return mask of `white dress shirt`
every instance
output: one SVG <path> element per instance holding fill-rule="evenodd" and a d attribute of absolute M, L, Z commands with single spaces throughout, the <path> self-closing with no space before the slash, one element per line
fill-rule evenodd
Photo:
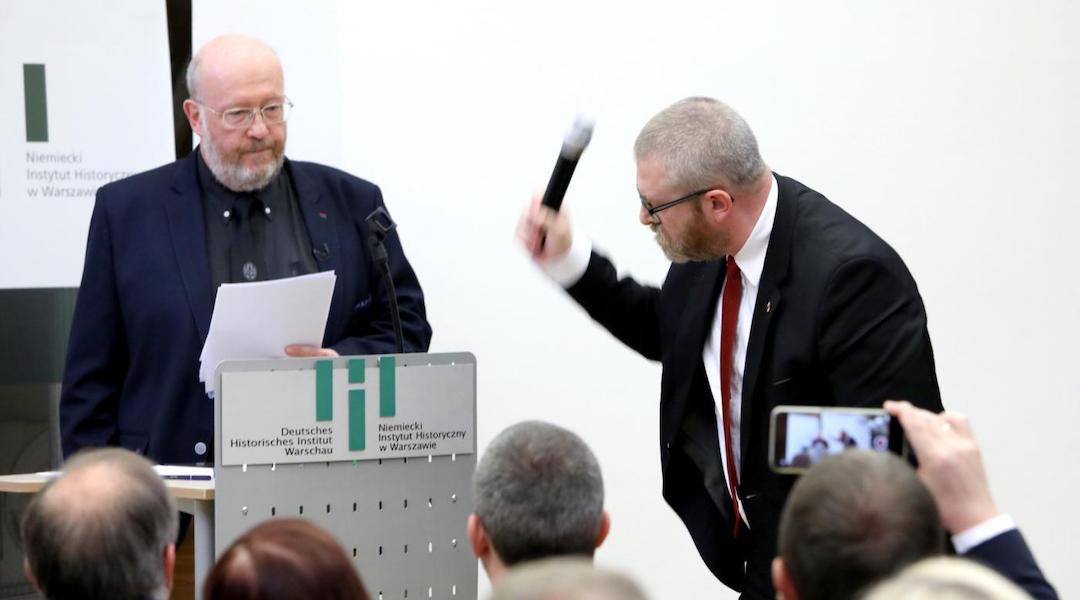
<path fill-rule="evenodd" d="M 741 472 L 740 430 L 743 381 L 748 341 L 750 336 L 753 314 L 776 211 L 778 195 L 778 184 L 773 175 L 767 198 L 759 218 L 742 248 L 734 255 L 734 259 L 741 272 L 742 288 L 734 338 L 729 413 L 732 436 L 731 444 L 734 455 L 735 472 L 738 476 Z M 720 348 L 723 295 L 722 290 L 712 324 L 712 331 L 703 348 L 702 358 L 714 401 L 720 452 L 726 478 L 730 457 L 727 456 L 721 404 L 720 371 Z M 740 501 L 740 513 L 748 527 L 747 518 Z"/>
<path fill-rule="evenodd" d="M 951 541 L 958 555 L 965 554 L 975 547 L 1010 530 L 1017 529 L 1014 521 L 1009 515 L 1001 514 L 967 529 L 952 536 Z"/>

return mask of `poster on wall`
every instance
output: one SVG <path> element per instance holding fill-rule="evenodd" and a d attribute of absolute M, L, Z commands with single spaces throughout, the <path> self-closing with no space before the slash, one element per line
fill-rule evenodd
<path fill-rule="evenodd" d="M 0 2 L 0 243 L 0 288 L 42 288 L 79 286 L 88 225 L 97 189 L 108 182 L 172 161 L 174 157 L 171 80 L 165 3 L 140 0 L 113 0 L 106 6 L 74 0 L 54 0 L 47 2 Z"/>

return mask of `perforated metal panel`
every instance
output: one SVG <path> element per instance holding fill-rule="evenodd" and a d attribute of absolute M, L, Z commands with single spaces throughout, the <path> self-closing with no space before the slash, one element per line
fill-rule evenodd
<path fill-rule="evenodd" d="M 244 532 L 266 519 L 286 516 L 308 518 L 333 533 L 352 557 L 373 599 L 477 598 L 477 563 L 465 538 L 466 521 L 473 508 L 471 478 L 476 462 L 475 434 L 471 454 L 432 456 L 378 460 L 222 467 L 218 451 L 215 469 L 215 547 L 219 554 Z M 397 355 L 399 366 L 422 368 L 427 365 L 461 365 L 473 370 L 473 387 L 475 391 L 475 359 L 469 354 Z M 277 361 L 251 361 L 222 367 L 247 371 L 273 368 Z M 475 392 L 471 421 L 475 432 Z M 437 399 L 439 390 L 431 390 L 432 397 Z M 214 412 L 220 416 L 220 403 Z"/>

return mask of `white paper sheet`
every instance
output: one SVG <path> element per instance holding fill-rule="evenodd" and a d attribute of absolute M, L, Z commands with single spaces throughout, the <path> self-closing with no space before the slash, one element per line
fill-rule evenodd
<path fill-rule="evenodd" d="M 332 270 L 303 276 L 250 283 L 222 284 L 219 288 L 207 339 L 202 351 L 199 377 L 208 395 L 213 395 L 215 371 L 219 363 L 225 360 L 279 358 L 285 356 L 285 346 L 293 344 L 321 346 L 328 317 L 336 276 Z"/>

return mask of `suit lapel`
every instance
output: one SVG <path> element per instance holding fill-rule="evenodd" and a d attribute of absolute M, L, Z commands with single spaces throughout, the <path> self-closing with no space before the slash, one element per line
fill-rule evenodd
<path fill-rule="evenodd" d="M 164 205 L 172 243 L 189 306 L 202 342 L 206 340 L 211 316 L 212 302 L 204 218 L 197 173 L 197 149 L 181 160 L 171 187 L 172 195 L 165 199 Z"/>
<path fill-rule="evenodd" d="M 773 319 L 781 307 L 780 285 L 787 275 L 797 208 L 797 200 L 787 178 L 775 175 L 779 187 L 776 211 L 752 319 L 750 338 L 748 342 L 744 370 L 741 403 L 740 442 L 743 465 L 750 450 L 750 442 L 753 437 L 754 397 L 757 391 L 761 362 Z"/>
<path fill-rule="evenodd" d="M 336 204 L 324 197 L 320 184 L 310 173 L 310 166 L 286 160 L 285 166 L 295 187 L 297 203 L 307 229 L 312 246 L 312 250 L 319 271 L 334 271 L 338 280 L 333 293 L 330 319 L 334 317 L 333 306 L 344 306 L 345 282 L 349 275 L 341 267 L 341 247 L 337 232 L 337 222 L 350 216 L 340 213 Z M 330 322 L 326 328 L 330 331 Z"/>
<path fill-rule="evenodd" d="M 691 402 L 706 403 L 711 397 L 702 359 L 702 350 L 710 332 L 722 283 L 723 261 L 713 261 L 685 267 L 696 269 L 695 277 L 686 294 L 677 335 L 675 339 L 678 346 L 672 352 L 670 358 L 665 360 L 665 368 L 672 371 L 664 377 L 675 387 L 669 397 L 673 400 L 669 409 L 671 433 L 687 431 L 683 424 Z M 665 439 L 675 439 L 675 435 L 668 435 Z M 719 454 L 715 456 L 719 462 Z"/>
<path fill-rule="evenodd" d="M 341 253 L 336 228 L 336 222 L 348 216 L 339 214 L 334 203 L 325 200 L 319 185 L 303 165 L 288 160 L 285 165 L 295 186 L 298 204 L 311 241 L 314 254 L 320 271 L 336 270 L 338 277 L 342 275 L 340 268 L 340 257 Z"/>

